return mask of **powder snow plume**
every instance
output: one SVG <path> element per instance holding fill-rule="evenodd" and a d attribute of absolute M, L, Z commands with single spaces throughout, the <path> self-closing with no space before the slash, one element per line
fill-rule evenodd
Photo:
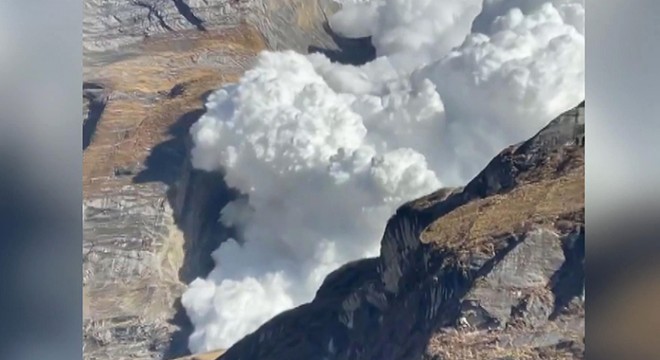
<path fill-rule="evenodd" d="M 378 254 L 379 242 L 387 220 L 402 203 L 446 186 L 462 185 L 474 176 L 503 147 L 527 138 L 560 113 L 584 99 L 584 1 L 460 0 L 374 0 L 346 5 L 329 20 L 333 29 L 347 37 L 371 36 L 379 57 L 360 67 L 333 63 L 321 54 L 302 55 L 291 51 L 261 53 L 252 69 L 246 72 L 239 82 L 216 91 L 208 98 L 206 114 L 190 129 L 195 145 L 192 151 L 193 167 L 209 171 L 224 170 L 226 183 L 245 195 L 222 209 L 221 222 L 237 230 L 237 238 L 228 240 L 212 253 L 216 266 L 206 279 L 193 280 L 181 300 L 195 328 L 188 342 L 193 353 L 228 347 L 278 313 L 311 300 L 326 274 L 349 261 Z"/>

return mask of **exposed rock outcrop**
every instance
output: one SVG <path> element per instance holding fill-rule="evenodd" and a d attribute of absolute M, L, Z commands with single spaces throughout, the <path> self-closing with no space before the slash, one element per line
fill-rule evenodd
<path fill-rule="evenodd" d="M 265 49 L 294 49 L 305 52 L 312 46 L 338 50 L 336 42 L 323 26 L 325 11 L 336 5 L 330 0 L 315 2 L 300 0 L 265 1 L 257 0 L 161 0 L 111 1 L 85 0 L 83 32 L 84 68 L 83 101 L 83 149 L 84 241 L 83 246 L 84 358 L 89 359 L 168 359 L 186 354 L 190 326 L 178 300 L 187 283 L 198 276 L 205 276 L 212 265 L 210 254 L 226 236 L 216 220 L 223 203 L 233 194 L 220 186 L 219 176 L 193 171 L 188 162 L 187 128 L 202 114 L 205 94 L 235 80 L 246 70 L 257 53 Z"/>
<path fill-rule="evenodd" d="M 85 0 L 83 35 L 84 61 L 84 145 L 83 166 L 84 218 L 84 359 L 167 359 L 187 354 L 189 327 L 178 301 L 186 283 L 210 270 L 210 253 L 226 236 L 214 217 L 233 193 L 219 186 L 218 176 L 192 171 L 188 162 L 187 127 L 200 116 L 205 93 L 235 80 L 248 68 L 255 54 L 264 49 L 322 51 L 342 61 L 358 63 L 373 55 L 373 49 L 360 40 L 339 39 L 324 28 L 325 13 L 336 7 L 332 0 L 160 0 L 114 1 Z M 516 353 L 555 357 L 581 353 L 583 264 L 582 147 L 582 110 L 573 110 L 557 120 L 530 141 L 507 149 L 465 188 L 442 190 L 406 205 L 389 221 L 380 256 L 346 265 L 326 278 L 314 301 L 280 315 L 230 349 L 222 359 L 401 359 L 425 356 L 440 358 L 498 358 Z M 219 356 L 215 353 L 196 356 L 205 359 Z M 524 276 L 515 271 L 524 266 Z"/>
<path fill-rule="evenodd" d="M 584 107 L 583 103 L 560 116 L 528 141 L 507 148 L 492 160 L 485 169 L 463 188 L 442 190 L 402 206 L 388 222 L 382 241 L 380 257 L 349 263 L 328 276 L 313 301 L 279 315 L 231 347 L 219 359 L 223 360 L 274 359 L 533 359 L 584 358 Z"/>
<path fill-rule="evenodd" d="M 291 49 L 306 53 L 310 46 L 332 49 L 338 49 L 337 39 L 332 37 L 324 26 L 326 15 L 338 9 L 338 4 L 331 0 L 310 1 L 306 0 L 132 0 L 128 1 L 108 0 L 84 0 L 83 49 L 85 67 L 90 68 L 141 55 L 144 51 L 144 43 L 152 40 L 165 39 L 176 42 L 167 46 L 170 51 L 184 50 L 191 38 L 215 33 L 226 28 L 246 24 L 258 30 L 265 38 L 268 48 L 275 49 Z"/>

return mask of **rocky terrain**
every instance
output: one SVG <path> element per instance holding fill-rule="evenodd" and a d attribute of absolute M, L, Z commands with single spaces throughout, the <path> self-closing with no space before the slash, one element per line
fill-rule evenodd
<path fill-rule="evenodd" d="M 559 117 L 529 140 L 505 149 L 476 177 L 463 188 L 443 189 L 401 207 L 388 223 L 381 244 L 380 257 L 352 262 L 328 276 L 312 302 L 279 315 L 226 351 L 219 359 L 434 359 L 584 359 L 584 107 L 583 103 Z"/>
<path fill-rule="evenodd" d="M 142 56 L 153 41 L 161 51 L 168 51 L 181 54 L 196 55 L 197 63 L 221 65 L 230 60 L 222 61 L 222 52 L 214 51 L 213 46 L 201 47 L 194 45 L 196 37 L 214 38 L 222 43 L 222 37 L 215 37 L 228 30 L 235 29 L 241 25 L 247 25 L 262 36 L 267 48 L 280 50 L 289 49 L 301 52 L 316 51 L 326 51 L 347 61 L 353 61 L 374 51 L 366 42 L 342 39 L 328 33 L 325 21 L 326 15 L 336 10 L 339 5 L 331 0 L 310 1 L 302 0 L 85 0 L 83 12 L 83 54 L 85 74 L 94 77 L 98 67 L 123 60 Z"/>
<path fill-rule="evenodd" d="M 208 92 L 237 79 L 245 70 L 258 52 L 265 49 L 295 49 L 301 51 L 324 51 L 341 59 L 345 49 L 364 49 L 364 43 L 341 40 L 328 33 L 324 25 L 325 12 L 335 5 L 332 1 L 180 0 L 108 1 L 85 0 L 83 35 L 84 61 L 83 110 L 83 190 L 84 236 L 83 253 L 84 353 L 86 359 L 169 359 L 187 354 L 187 338 L 191 330 L 178 300 L 187 283 L 209 271 L 212 265 L 210 252 L 226 237 L 216 222 L 219 211 L 232 194 L 219 187 L 218 176 L 192 171 L 187 160 L 189 145 L 187 141 L 188 127 L 202 114 L 204 98 Z"/>
<path fill-rule="evenodd" d="M 360 63 L 374 54 L 365 41 L 339 39 L 324 27 L 325 15 L 336 6 L 331 0 L 311 1 L 300 0 L 84 0 L 83 169 L 84 218 L 83 271 L 84 359 L 170 359 L 189 355 L 186 344 L 191 329 L 178 300 L 187 283 L 212 269 L 210 254 L 228 235 L 216 222 L 219 211 L 235 194 L 220 186 L 219 175 L 192 171 L 189 161 L 188 127 L 203 113 L 203 101 L 208 92 L 237 79 L 261 49 L 322 51 L 338 61 Z M 314 301 L 278 316 L 228 350 L 222 359 L 363 359 L 418 358 L 424 354 L 429 359 L 580 357 L 583 342 L 582 264 L 583 254 L 583 165 L 582 110 L 574 110 L 559 118 L 532 140 L 506 150 L 464 189 L 445 189 L 402 207 L 387 226 L 380 257 L 351 263 L 327 277 Z M 187 357 L 203 360 L 219 357 L 218 352 Z"/>

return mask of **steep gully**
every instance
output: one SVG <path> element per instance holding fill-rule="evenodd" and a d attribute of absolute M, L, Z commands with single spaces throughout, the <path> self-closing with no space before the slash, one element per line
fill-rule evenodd
<path fill-rule="evenodd" d="M 171 138 L 153 148 L 145 162 L 146 168 L 133 178 L 133 183 L 161 182 L 167 186 L 167 200 L 172 210 L 172 216 L 177 227 L 183 234 L 184 240 L 183 261 L 179 273 L 179 280 L 186 284 L 198 277 L 206 277 L 214 265 L 210 254 L 232 235 L 232 229 L 225 228 L 219 221 L 220 210 L 229 202 L 235 199 L 239 194 L 224 185 L 222 174 L 199 171 L 192 168 L 189 155 L 192 145 L 189 135 L 189 127 L 204 113 L 204 109 L 197 109 L 183 115 L 168 130 Z M 365 63 L 375 56 L 375 52 L 368 39 L 345 39 L 333 33 L 325 23 L 323 29 L 336 45 L 336 49 L 309 45 L 308 52 L 322 52 L 334 61 L 355 64 Z M 176 313 L 168 322 L 179 329 L 172 334 L 170 343 L 163 356 L 164 360 L 188 354 L 187 345 L 188 338 L 192 332 L 192 327 L 178 298 L 174 305 Z M 173 98 L 183 91 L 181 85 L 176 85 L 167 95 Z"/>

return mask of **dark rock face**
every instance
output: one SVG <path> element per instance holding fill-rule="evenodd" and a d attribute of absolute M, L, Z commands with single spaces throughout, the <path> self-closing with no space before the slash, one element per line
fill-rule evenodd
<path fill-rule="evenodd" d="M 584 103 L 560 116 L 528 141 L 507 148 L 464 188 L 442 190 L 401 207 L 388 223 L 382 240 L 380 257 L 350 263 L 328 276 L 312 302 L 281 314 L 238 342 L 219 358 L 223 360 L 242 359 L 465 359 L 582 358 L 584 350 L 584 164 L 584 107 Z"/>
<path fill-rule="evenodd" d="M 105 107 L 106 101 L 105 95 L 103 92 L 103 87 L 92 83 L 83 83 L 83 151 L 87 148 L 91 142 L 97 127 L 99 121 Z"/>

